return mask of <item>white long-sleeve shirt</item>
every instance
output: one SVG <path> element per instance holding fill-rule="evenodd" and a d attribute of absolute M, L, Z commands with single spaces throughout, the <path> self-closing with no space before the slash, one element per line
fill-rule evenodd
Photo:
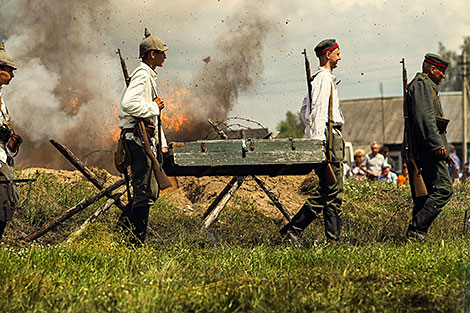
<path fill-rule="evenodd" d="M 120 119 L 119 127 L 122 129 L 129 129 L 134 127 L 135 123 L 135 118 L 140 118 L 145 120 L 156 126 L 157 126 L 157 117 L 160 113 L 159 106 L 153 101 L 157 96 L 156 85 L 157 75 L 154 70 L 144 63 L 142 61 L 139 66 L 132 72 L 129 86 L 125 88 L 121 100 L 120 111 L 118 115 Z M 136 137 L 132 132 L 126 134 L 126 139 L 130 140 L 134 140 L 137 144 L 142 145 L 141 139 Z M 162 147 L 167 147 L 167 142 L 162 128 L 161 130 L 162 138 Z"/>
<path fill-rule="evenodd" d="M 339 97 L 336 85 L 336 76 L 334 76 L 330 70 L 320 66 L 313 76 L 315 77 L 312 83 L 311 107 L 309 106 L 308 97 L 306 96 L 303 100 L 301 111 L 301 116 L 305 126 L 305 135 L 307 138 L 320 140 L 324 141 L 326 138 L 325 132 L 327 128 L 330 93 L 333 86 L 333 108 L 333 122 L 336 124 L 344 124 L 344 119 L 339 104 Z"/>
<path fill-rule="evenodd" d="M 1 104 L 0 109 L 3 114 L 0 114 L 0 126 L 2 125 L 4 121 L 8 123 L 9 125 L 10 121 L 10 117 L 8 113 L 7 112 L 7 108 L 5 104 L 4 100 L 2 96 L 2 86 L 0 86 L 0 100 Z M 6 146 L 7 142 L 4 142 L 0 141 L 0 159 L 3 163 L 7 163 L 7 156 L 11 155 L 11 154 Z"/>

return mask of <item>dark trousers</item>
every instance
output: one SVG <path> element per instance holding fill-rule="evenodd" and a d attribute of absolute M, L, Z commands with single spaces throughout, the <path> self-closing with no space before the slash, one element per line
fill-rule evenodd
<path fill-rule="evenodd" d="M 129 236 L 130 243 L 142 243 L 145 241 L 150 207 L 154 204 L 158 196 L 158 186 L 152 170 L 151 160 L 145 153 L 144 148 L 133 141 L 127 140 L 132 160 L 131 165 L 131 173 L 133 193 L 132 201 L 125 207 L 119 219 L 119 224 Z"/>
<path fill-rule="evenodd" d="M 6 226 L 7 224 L 7 222 L 0 221 L 0 240 L 1 240 Z"/>
<path fill-rule="evenodd" d="M 410 179 L 410 185 L 412 192 L 414 205 L 412 213 L 412 222 L 410 226 L 410 230 L 416 230 L 426 234 L 428 229 L 441 210 L 451 199 L 453 192 L 453 188 L 452 183 L 445 160 L 438 160 L 436 157 L 428 155 L 423 155 L 420 159 L 420 165 L 422 169 L 421 175 L 428 191 L 428 196 L 416 197 L 414 195 L 414 184 L 413 179 Z M 409 176 L 413 178 L 413 168 L 409 167 Z"/>
<path fill-rule="evenodd" d="M 319 177 L 319 186 L 313 191 L 312 195 L 308 198 L 299 211 L 293 218 L 288 227 L 297 234 L 303 231 L 314 219 L 318 218 L 322 211 L 325 225 L 325 233 L 327 238 L 331 240 L 336 240 L 340 239 L 341 222 L 340 218 L 341 214 L 341 207 L 343 196 L 343 166 L 342 161 L 344 157 L 344 141 L 340 135 L 333 134 L 333 160 L 336 161 L 331 164 L 334 173 L 337 179 L 337 183 L 330 185 L 325 184 L 325 179 L 321 173 L 321 169 L 315 171 Z"/>

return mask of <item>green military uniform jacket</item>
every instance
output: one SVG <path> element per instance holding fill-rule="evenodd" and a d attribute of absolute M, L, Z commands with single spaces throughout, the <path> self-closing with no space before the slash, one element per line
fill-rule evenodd
<path fill-rule="evenodd" d="M 443 112 L 439 97 L 437 85 L 427 76 L 419 72 L 408 86 L 408 99 L 410 124 L 412 137 L 414 148 L 414 152 L 419 160 L 419 156 L 427 156 L 431 153 L 442 147 L 447 147 L 447 142 L 445 132 L 440 132 L 437 127 L 436 116 L 443 117 Z"/>

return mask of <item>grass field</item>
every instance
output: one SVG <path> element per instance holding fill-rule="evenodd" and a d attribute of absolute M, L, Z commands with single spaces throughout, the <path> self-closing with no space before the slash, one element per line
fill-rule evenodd
<path fill-rule="evenodd" d="M 96 191 L 85 182 L 64 183 L 46 174 L 38 176 L 37 189 L 21 188 L 26 208 L 16 214 L 15 219 L 9 226 L 0 251 L 0 312 L 314 312 L 470 312 L 470 234 L 464 231 L 464 212 L 469 206 L 470 185 L 458 185 L 453 199 L 433 225 L 427 243 L 407 242 L 404 236 L 411 207 L 409 191 L 403 188 L 366 182 L 347 182 L 345 191 L 343 239 L 337 245 L 329 245 L 324 238 L 322 221 L 314 221 L 302 238 L 304 248 L 297 249 L 281 239 L 276 231 L 285 223 L 281 218 L 264 216 L 256 208 L 256 204 L 240 197 L 232 200 L 210 233 L 200 231 L 202 211 L 186 212 L 161 198 L 151 212 L 149 237 L 145 246 L 135 249 L 125 245 L 113 227 L 119 212 L 115 207 L 104 215 L 71 244 L 63 244 L 64 239 L 102 203 L 95 205 L 62 225 L 33 245 L 21 246 L 17 240 Z"/>

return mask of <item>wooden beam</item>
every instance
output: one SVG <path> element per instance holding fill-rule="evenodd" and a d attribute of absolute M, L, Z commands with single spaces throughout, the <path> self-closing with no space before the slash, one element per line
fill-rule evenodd
<path fill-rule="evenodd" d="M 114 190 L 120 187 L 125 184 L 125 179 L 121 179 L 100 191 L 96 194 L 88 198 L 83 199 L 80 203 L 75 206 L 56 218 L 52 221 L 45 225 L 41 228 L 25 237 L 22 241 L 29 242 L 34 240 L 42 236 L 63 222 L 77 213 L 83 210 L 100 199 L 105 196 L 110 197 L 110 193 Z"/>
<path fill-rule="evenodd" d="M 104 189 L 104 185 L 98 178 L 79 158 L 75 156 L 73 152 L 64 145 L 54 140 L 50 140 L 50 143 L 78 170 L 96 187 L 100 190 Z M 113 204 L 115 204 L 119 209 L 123 210 L 124 206 L 125 206 L 117 195 L 113 195 L 109 194 L 107 197 L 115 200 Z M 128 199 L 129 202 L 132 199 Z"/>

